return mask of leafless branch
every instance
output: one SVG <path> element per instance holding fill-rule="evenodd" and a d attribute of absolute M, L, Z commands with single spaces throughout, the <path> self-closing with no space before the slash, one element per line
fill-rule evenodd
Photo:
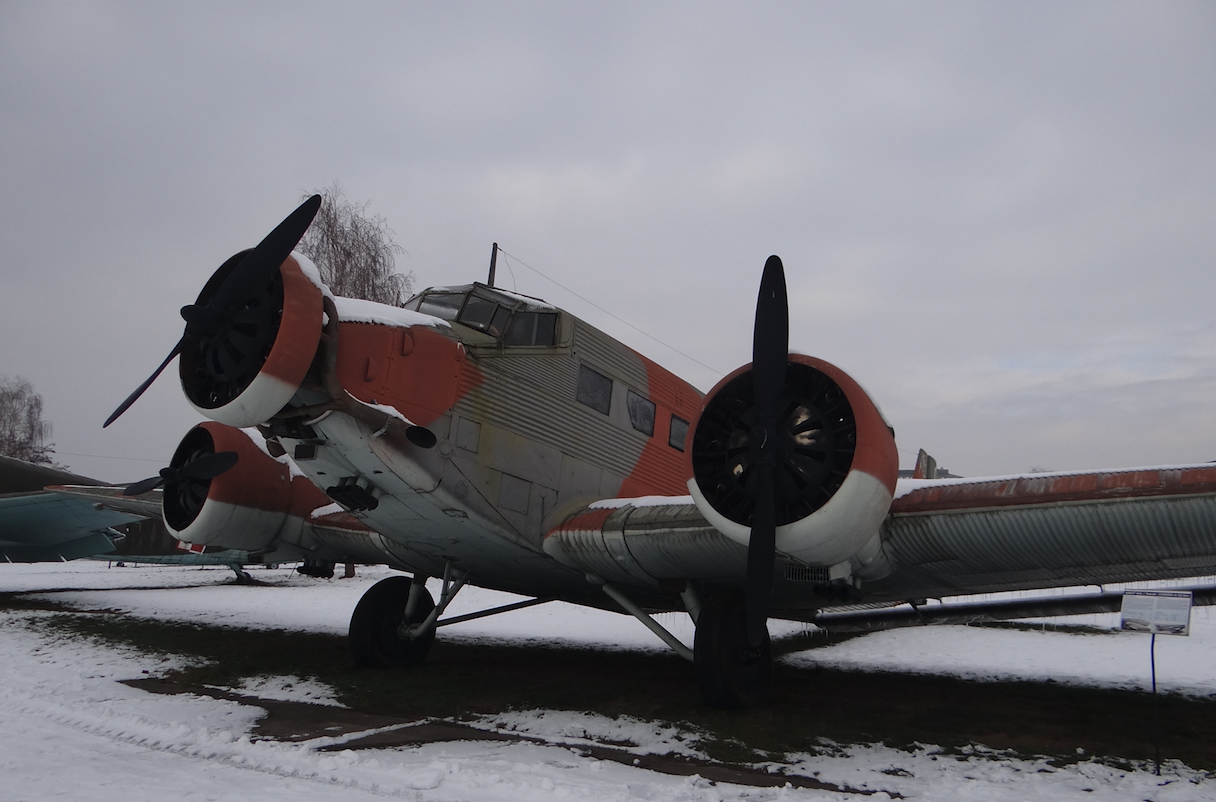
<path fill-rule="evenodd" d="M 323 281 L 336 295 L 373 301 L 398 306 L 408 298 L 413 289 L 413 274 L 403 275 L 395 271 L 395 255 L 404 252 L 393 239 L 393 234 L 383 217 L 367 215 L 367 203 L 358 206 L 346 198 L 339 184 L 335 182 L 332 186 L 322 191 L 323 203 L 314 221 L 297 248 L 318 266 Z"/>
<path fill-rule="evenodd" d="M 44 442 L 51 436 L 52 424 L 42 420 L 43 400 L 28 380 L 18 377 L 10 379 L 0 374 L 0 454 L 33 463 L 49 465 L 53 464 L 54 445 Z"/>

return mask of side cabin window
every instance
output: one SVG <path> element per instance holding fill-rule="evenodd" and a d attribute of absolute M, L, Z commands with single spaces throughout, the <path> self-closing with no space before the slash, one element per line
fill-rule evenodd
<path fill-rule="evenodd" d="M 655 410 L 655 403 L 631 390 L 627 393 L 627 403 L 630 420 L 634 429 L 651 437 L 654 432 Z"/>
<path fill-rule="evenodd" d="M 556 341 L 557 313 L 522 311 L 515 312 L 504 339 L 504 344 L 510 346 L 553 346 Z"/>
<path fill-rule="evenodd" d="M 580 365 L 576 400 L 581 403 L 605 415 L 609 414 L 611 406 L 612 386 L 611 379 L 584 365 Z"/>
<path fill-rule="evenodd" d="M 671 422 L 669 436 L 669 446 L 683 453 L 689 425 L 688 421 L 686 421 L 673 414 L 671 417 Z"/>

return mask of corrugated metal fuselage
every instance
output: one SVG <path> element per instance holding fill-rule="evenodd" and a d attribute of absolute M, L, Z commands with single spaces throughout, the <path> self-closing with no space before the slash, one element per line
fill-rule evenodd
<path fill-rule="evenodd" d="M 321 489 L 356 481 L 378 497 L 377 508 L 354 513 L 376 532 L 355 545 L 349 535 L 318 533 L 335 550 L 369 560 L 374 555 L 400 569 L 440 575 L 446 561 L 471 572 L 474 584 L 530 595 L 539 590 L 603 607 L 615 605 L 577 571 L 561 565 L 543 552 L 544 534 L 567 514 L 595 501 L 620 495 L 679 495 L 684 487 L 683 439 L 674 447 L 669 436 L 673 418 L 691 420 L 702 398 L 697 390 L 585 322 L 562 312 L 555 345 L 512 347 L 455 323 L 444 333 L 462 342 L 456 404 L 423 424 L 437 436 L 437 445 L 429 450 L 387 440 L 347 415 L 332 414 L 310 424 L 313 437 L 279 438 L 289 452 L 309 455 L 296 463 Z M 612 381 L 607 413 L 577 401 L 580 371 L 586 367 Z M 653 403 L 653 430 L 648 433 L 635 426 L 629 412 L 630 394 Z M 391 375 L 418 354 L 387 349 L 374 373 Z M 385 402 L 372 382 L 344 381 L 347 391 L 364 402 Z M 652 607 L 679 608 L 679 596 L 650 588 L 638 600 Z M 370 324 L 343 323 L 342 338 L 366 342 Z"/>

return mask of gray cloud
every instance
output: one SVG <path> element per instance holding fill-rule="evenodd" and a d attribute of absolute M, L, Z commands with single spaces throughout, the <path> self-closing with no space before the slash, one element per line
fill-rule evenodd
<path fill-rule="evenodd" d="M 226 256 L 257 241 L 307 191 L 340 179 L 350 195 L 390 221 L 422 286 L 482 278 L 490 241 L 674 347 L 724 372 L 749 359 L 750 309 L 764 257 L 781 253 L 790 276 L 794 347 L 835 361 L 861 379 L 895 424 L 906 463 L 922 445 L 956 471 L 971 474 L 1216 458 L 1216 418 L 1207 411 L 1214 367 L 1216 141 L 1216 12 L 1204 3 L 760 4 L 261 4 L 9 3 L 0 6 L 0 279 L 0 373 L 26 375 L 44 395 L 63 462 L 112 480 L 149 473 L 196 417 L 168 379 L 105 433 L 99 422 L 155 366 L 180 334 L 179 309 Z M 566 306 L 707 389 L 718 376 L 613 321 L 519 264 L 508 262 L 518 289 Z M 147 459 L 144 463 L 82 457 L 81 453 Z"/>

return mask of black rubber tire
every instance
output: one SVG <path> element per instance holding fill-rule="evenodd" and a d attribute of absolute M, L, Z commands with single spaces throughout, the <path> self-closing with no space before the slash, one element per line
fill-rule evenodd
<path fill-rule="evenodd" d="M 709 706 L 720 709 L 754 708 L 766 705 L 771 697 L 772 679 L 772 660 L 770 639 L 766 630 L 763 641 L 757 649 L 749 649 L 747 641 L 744 595 L 736 591 L 723 591 L 709 597 L 699 613 L 694 642 L 694 668 L 703 698 Z"/>
<path fill-rule="evenodd" d="M 372 586 L 361 598 L 351 617 L 348 640 L 355 665 L 362 668 L 397 668 L 413 666 L 422 663 L 435 639 L 435 629 L 414 640 L 402 639 L 396 634 L 402 621 L 412 581 L 409 577 L 395 576 L 383 580 Z M 432 596 L 425 588 L 410 623 L 416 623 L 425 619 L 435 607 Z"/>

